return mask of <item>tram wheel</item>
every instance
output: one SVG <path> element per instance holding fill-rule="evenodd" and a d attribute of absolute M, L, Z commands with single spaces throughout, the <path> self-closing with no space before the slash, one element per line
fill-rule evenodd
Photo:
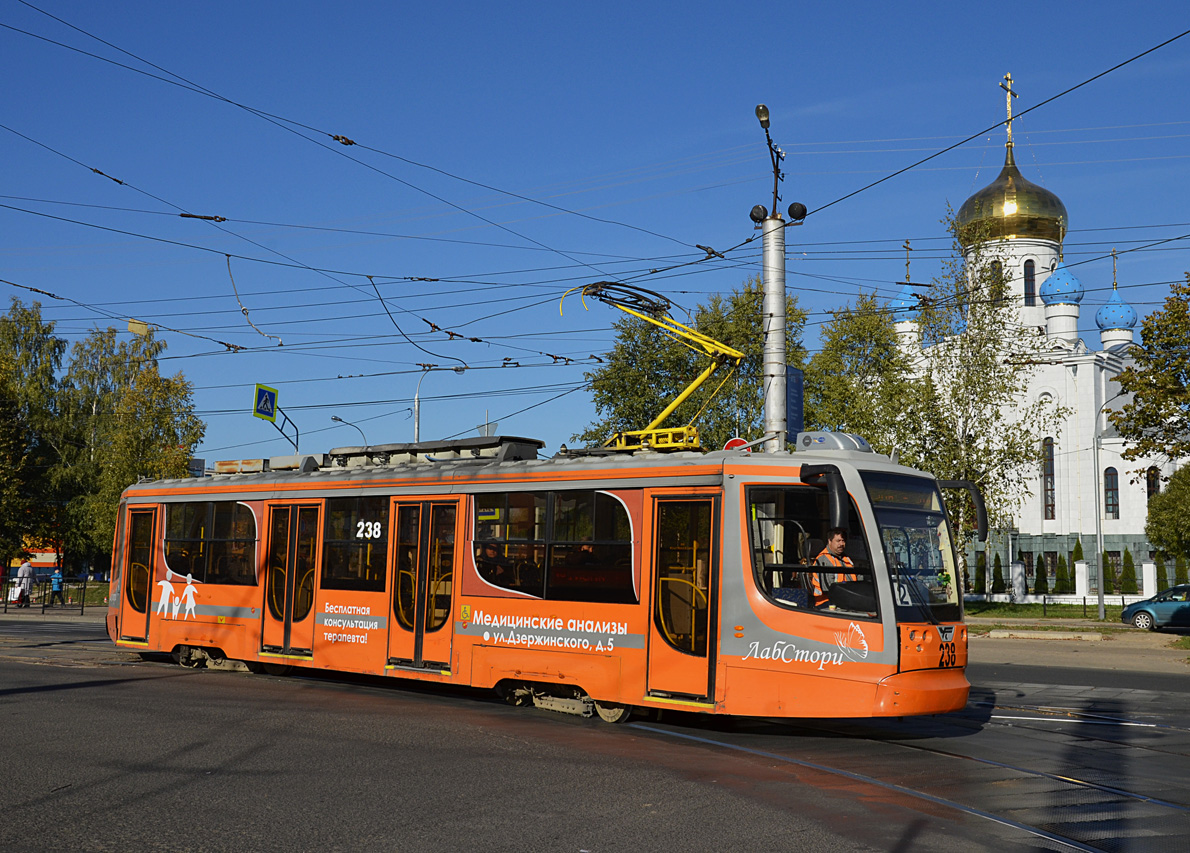
<path fill-rule="evenodd" d="M 630 706 L 626 706 L 607 704 L 595 701 L 595 710 L 602 721 L 609 723 L 623 723 L 627 721 L 631 715 L 632 709 Z"/>
<path fill-rule="evenodd" d="M 291 665 L 268 662 L 263 662 L 262 666 L 264 673 L 273 676 L 283 676 L 288 675 L 292 667 Z"/>
<path fill-rule="evenodd" d="M 532 691 L 523 685 L 510 682 L 501 682 L 495 686 L 495 692 L 504 702 L 515 707 L 520 707 L 530 704 L 532 697 Z"/>
<path fill-rule="evenodd" d="M 188 668 L 197 668 L 204 663 L 204 657 L 202 653 L 186 645 L 178 645 L 173 651 L 171 655 L 175 663 Z"/>

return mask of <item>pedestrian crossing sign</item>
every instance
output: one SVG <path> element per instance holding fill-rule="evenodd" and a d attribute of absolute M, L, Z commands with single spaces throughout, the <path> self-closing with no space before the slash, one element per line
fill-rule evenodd
<path fill-rule="evenodd" d="M 257 383 L 255 387 L 255 399 L 253 412 L 255 416 L 275 423 L 277 410 L 277 390 Z"/>

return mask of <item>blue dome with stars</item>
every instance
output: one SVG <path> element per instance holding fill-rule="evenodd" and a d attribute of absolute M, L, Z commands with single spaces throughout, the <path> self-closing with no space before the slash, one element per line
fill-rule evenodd
<path fill-rule="evenodd" d="M 1113 330 L 1130 330 L 1134 328 L 1139 318 L 1134 308 L 1124 301 L 1117 290 L 1113 286 L 1113 292 L 1106 303 L 1100 307 L 1096 313 L 1096 322 L 1100 331 Z"/>
<path fill-rule="evenodd" d="M 917 319 L 919 302 L 907 282 L 894 298 L 890 301 L 889 305 L 894 323 L 906 321 L 913 321 Z"/>
<path fill-rule="evenodd" d="M 1084 289 L 1082 283 L 1060 262 L 1054 270 L 1043 282 L 1039 290 L 1039 295 L 1045 305 L 1058 304 L 1079 304 L 1084 297 Z"/>

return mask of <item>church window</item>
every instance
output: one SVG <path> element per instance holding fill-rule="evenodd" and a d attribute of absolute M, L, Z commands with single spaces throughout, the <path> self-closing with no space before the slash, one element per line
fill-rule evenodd
<path fill-rule="evenodd" d="M 1043 486 L 1044 520 L 1054 520 L 1056 516 L 1055 475 L 1055 462 L 1054 441 L 1053 437 L 1046 437 L 1043 441 L 1043 468 L 1042 472 Z"/>
<path fill-rule="evenodd" d="M 1118 472 L 1114 467 L 1108 467 L 1104 473 L 1104 504 L 1105 508 L 1104 517 L 1110 519 L 1120 519 Z"/>
<path fill-rule="evenodd" d="M 1036 302 L 1036 285 L 1035 262 L 1031 259 L 1025 261 L 1024 266 L 1024 302 L 1026 306 L 1035 306 Z"/>
<path fill-rule="evenodd" d="M 1146 477 L 1146 484 L 1147 498 L 1150 499 L 1155 495 L 1160 493 L 1161 485 L 1161 479 L 1159 469 L 1155 466 L 1147 468 Z"/>

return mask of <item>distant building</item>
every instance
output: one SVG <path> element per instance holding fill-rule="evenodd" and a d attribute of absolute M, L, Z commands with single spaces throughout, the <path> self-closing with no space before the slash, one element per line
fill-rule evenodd
<path fill-rule="evenodd" d="M 956 216 L 957 233 L 970 262 L 975 246 L 970 241 L 976 233 L 1000 264 L 1021 325 L 1037 327 L 1046 336 L 1045 355 L 1021 404 L 1028 405 L 1048 395 L 1070 413 L 1052 435 L 1037 435 L 1044 459 L 1031 482 L 1032 493 L 1020 509 L 1011 528 L 988 542 L 989 564 L 994 550 L 1000 550 L 1007 574 L 1009 547 L 1012 562 L 1022 555 L 1028 587 L 1032 589 L 1035 555 L 1043 555 L 1051 580 L 1059 555 L 1064 556 L 1073 578 L 1073 545 L 1080 539 L 1090 575 L 1080 593 L 1097 593 L 1097 512 L 1109 565 L 1107 591 L 1113 591 L 1125 548 L 1133 555 L 1139 584 L 1142 579 L 1142 565 L 1155 557 L 1144 531 L 1148 499 L 1179 466 L 1157 460 L 1124 460 L 1124 443 L 1104 413 L 1125 403 L 1116 378 L 1131 361 L 1127 348 L 1133 343 L 1138 314 L 1121 296 L 1114 279 L 1110 296 L 1095 308 L 1100 341 L 1089 343 L 1079 338 L 1079 316 L 1085 293 L 1083 283 L 1062 263 L 1062 244 L 1068 228 L 1067 208 L 1055 194 L 1025 179 L 1015 164 L 1010 121 L 1004 167 L 994 181 L 967 199 Z M 892 304 L 899 331 L 908 338 L 915 337 L 915 301 L 904 291 Z"/>

